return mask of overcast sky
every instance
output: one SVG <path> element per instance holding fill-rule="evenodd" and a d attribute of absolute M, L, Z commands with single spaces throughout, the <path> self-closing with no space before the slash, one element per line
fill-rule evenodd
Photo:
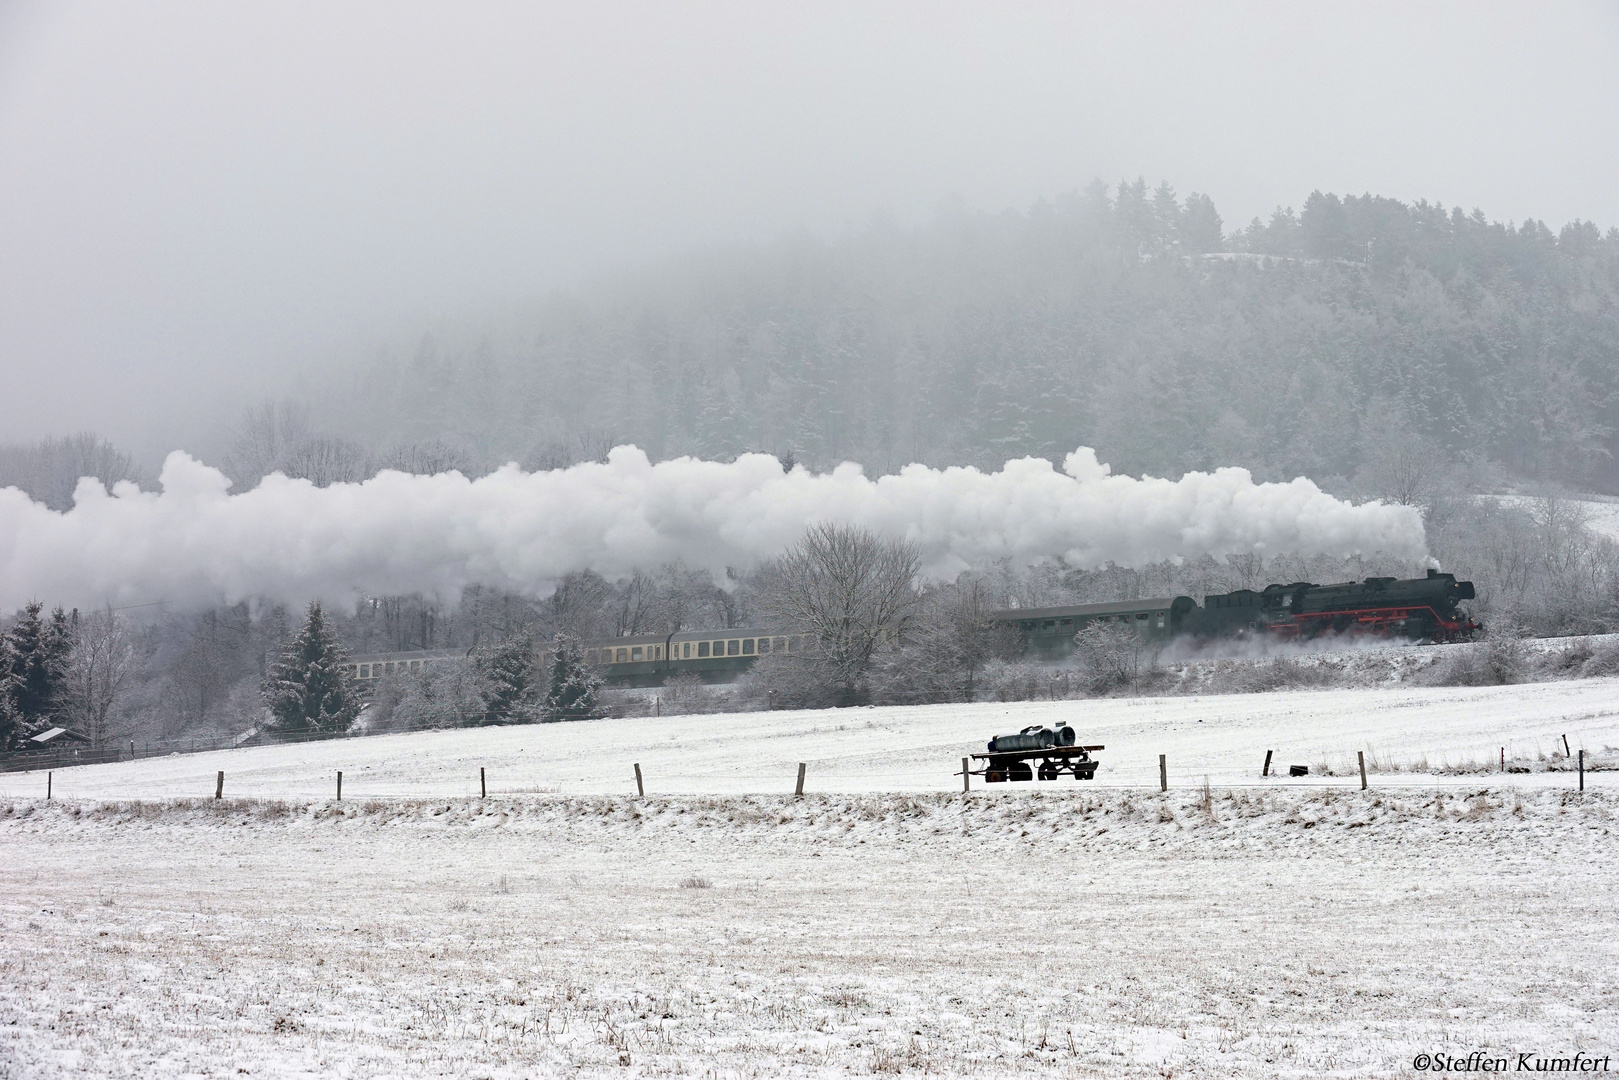
<path fill-rule="evenodd" d="M 0 3 L 0 443 L 91 427 L 147 454 L 201 436 L 209 407 L 275 387 L 289 369 L 333 356 L 367 354 L 383 339 L 698 244 L 769 238 L 788 230 L 831 236 L 881 211 L 920 222 L 951 197 L 978 209 L 1018 208 L 1102 178 L 1136 177 L 1212 194 L 1230 229 L 1319 188 L 1481 207 L 1494 218 L 1619 221 L 1619 6 L 1609 3 L 943 4 L 400 3 Z"/>

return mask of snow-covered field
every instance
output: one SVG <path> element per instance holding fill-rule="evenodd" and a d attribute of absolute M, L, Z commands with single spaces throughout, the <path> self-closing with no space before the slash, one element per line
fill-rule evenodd
<path fill-rule="evenodd" d="M 767 1077 L 847 1075 L 1217 1077 L 1409 1076 L 1417 1053 L 1619 1054 L 1619 797 L 1611 770 L 1589 774 L 1583 795 L 1569 772 L 1448 775 L 1379 771 L 1363 794 L 1357 780 L 1259 780 L 1266 747 L 1283 763 L 1350 760 L 1368 746 L 1385 766 L 1519 760 L 1540 766 L 1568 741 L 1609 757 L 1619 742 L 1619 680 L 1499 688 L 1359 691 L 712 716 L 409 735 L 179 757 L 56 772 L 54 802 L 38 798 L 41 775 L 0 776 L 0 1076 L 529 1077 L 561 1075 Z M 1107 748 L 1100 782 L 958 787 L 959 759 L 992 733 L 1061 717 Z M 798 760 L 810 763 L 807 797 L 789 795 Z M 1156 792 L 1157 753 L 1169 755 L 1172 791 Z M 336 768 L 345 771 L 344 803 L 327 797 Z M 648 797 L 633 797 L 633 762 L 648 778 Z M 478 766 L 489 769 L 491 797 L 476 798 Z M 231 799 L 207 799 L 220 768 Z"/>
<path fill-rule="evenodd" d="M 1275 750 L 1275 765 L 1325 763 L 1348 778 L 1358 751 L 1366 751 L 1383 784 L 1474 783 L 1472 776 L 1436 776 L 1425 770 L 1499 762 L 1500 751 L 1526 761 L 1561 753 L 1565 734 L 1572 750 L 1611 757 L 1619 746 L 1619 679 L 1596 679 L 1482 688 L 1411 688 L 1281 692 L 1237 695 L 902 707 L 630 719 L 424 733 L 233 750 L 60 770 L 53 776 L 54 793 L 64 797 L 143 798 L 212 796 L 218 771 L 225 770 L 227 796 L 316 798 L 334 793 L 336 771 L 343 770 L 345 798 L 476 796 L 482 767 L 491 793 L 633 794 L 633 764 L 641 763 L 648 794 L 790 793 L 799 761 L 808 764 L 807 791 L 844 793 L 959 790 L 960 757 L 981 749 L 989 737 L 1031 725 L 1070 721 L 1083 743 L 1105 745 L 1097 785 L 1157 786 L 1159 754 L 1166 754 L 1172 785 L 1258 783 L 1266 750 Z M 35 773 L 0 774 L 0 795 L 31 797 L 44 794 L 45 776 Z M 1536 773 L 1510 777 L 1515 783 L 1568 785 L 1568 775 Z M 1619 771 L 1588 775 L 1588 783 L 1611 783 Z"/>

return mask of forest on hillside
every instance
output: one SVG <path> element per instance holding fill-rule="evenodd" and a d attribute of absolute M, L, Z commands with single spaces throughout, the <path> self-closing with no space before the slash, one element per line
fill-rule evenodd
<path fill-rule="evenodd" d="M 1577 221 L 1555 233 L 1536 220 L 1514 225 L 1428 203 L 1314 193 L 1293 210 L 1227 233 L 1211 200 L 1137 182 L 1091 188 L 1021 213 L 946 212 L 925 229 L 878 224 L 839 240 L 788 239 L 746 250 L 689 255 L 648 271 L 552 298 L 531 311 L 435 329 L 406 357 L 385 353 L 337 374 L 306 402 L 318 426 L 375 452 L 437 441 L 477 468 L 513 459 L 538 468 L 596 456 L 614 442 L 635 442 L 656 458 L 688 454 L 724 459 L 754 449 L 822 467 L 854 459 L 876 474 L 913 462 L 994 466 L 1020 455 L 1060 456 L 1083 443 L 1120 471 L 1168 476 L 1235 463 L 1268 480 L 1306 475 L 1348 494 L 1382 448 L 1403 444 L 1454 467 L 1472 485 L 1550 484 L 1609 493 L 1619 488 L 1613 457 L 1619 412 L 1619 231 Z"/>

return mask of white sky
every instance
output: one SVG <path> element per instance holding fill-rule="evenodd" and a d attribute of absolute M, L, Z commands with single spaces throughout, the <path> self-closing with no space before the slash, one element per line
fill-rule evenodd
<path fill-rule="evenodd" d="M 700 244 L 769 238 L 785 230 L 832 235 L 881 211 L 923 222 L 947 198 L 992 211 L 1136 174 L 1212 195 L 1230 228 L 1317 188 L 1482 207 L 1492 218 L 1619 221 L 1619 8 L 1611 3 L 890 4 L 632 3 L 0 3 L 0 442 L 90 427 L 150 454 L 212 427 L 209 406 L 281 384 L 290 370 L 353 354 L 440 320 Z"/>

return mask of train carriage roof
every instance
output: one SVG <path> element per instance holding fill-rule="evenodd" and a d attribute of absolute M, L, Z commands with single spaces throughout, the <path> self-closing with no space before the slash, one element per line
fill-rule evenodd
<path fill-rule="evenodd" d="M 447 650 L 422 650 L 361 654 L 352 655 L 346 658 L 345 663 L 369 663 L 453 659 L 466 658 L 470 651 L 462 649 L 449 649 Z"/>
<path fill-rule="evenodd" d="M 590 640 L 583 644 L 587 648 L 627 647 L 651 645 L 662 645 L 667 641 L 671 642 L 700 641 L 721 639 L 769 637 L 780 632 L 757 628 L 732 628 L 680 632 L 672 635 L 639 635 Z"/>
<path fill-rule="evenodd" d="M 1143 612 L 1169 611 L 1176 598 L 1166 597 L 1081 605 L 1040 608 L 1016 608 L 995 610 L 988 613 L 990 618 L 998 621 L 1013 622 L 1043 620 L 1058 618 L 1082 618 Z"/>
<path fill-rule="evenodd" d="M 761 628 L 731 628 L 733 629 L 701 630 L 683 632 L 673 635 L 671 640 L 677 642 L 736 638 L 786 636 L 784 632 Z"/>

